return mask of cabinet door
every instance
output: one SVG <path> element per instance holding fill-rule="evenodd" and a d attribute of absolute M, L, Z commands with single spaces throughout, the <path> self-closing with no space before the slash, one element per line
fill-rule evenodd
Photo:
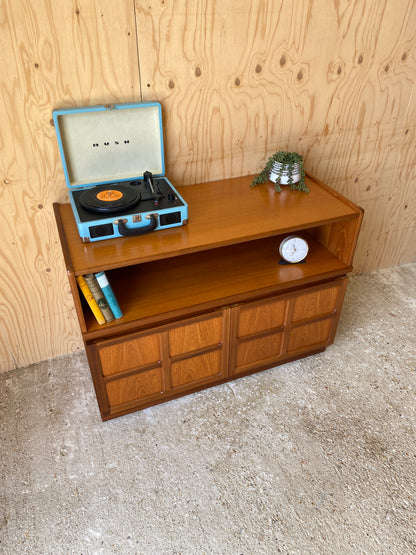
<path fill-rule="evenodd" d="M 279 295 L 260 301 L 247 303 L 232 309 L 231 326 L 231 373 L 235 375 L 270 367 L 276 364 L 321 350 L 333 341 L 347 282 L 347 278 L 335 280 L 322 285 L 305 288 L 298 292 Z"/>
<path fill-rule="evenodd" d="M 220 379 L 227 374 L 228 356 L 228 326 L 229 316 L 227 310 L 220 310 L 215 313 L 188 320 L 177 325 L 168 331 L 169 374 L 170 382 L 172 389 L 183 388 L 191 388 Z"/>
<path fill-rule="evenodd" d="M 322 350 L 333 341 L 347 282 L 346 278 L 311 287 L 306 287 L 296 292 L 280 294 L 258 301 L 252 301 L 155 328 L 111 339 L 104 339 L 86 347 L 102 416 L 109 418 L 185 394 L 236 376 L 271 367 L 277 364 Z"/>
<path fill-rule="evenodd" d="M 322 286 L 313 288 L 309 291 L 298 295 L 292 300 L 292 314 L 288 328 L 287 354 L 291 356 L 301 355 L 306 351 L 324 348 L 333 342 L 339 318 L 347 282 L 347 277 Z"/>
<path fill-rule="evenodd" d="M 153 404 L 162 400 L 192 391 L 221 379 L 227 374 L 228 360 L 229 310 L 219 311 L 179 322 L 174 325 L 162 326 L 146 332 L 135 333 L 112 339 L 99 341 L 87 349 L 101 412 L 104 418 Z"/>
<path fill-rule="evenodd" d="M 156 395 L 161 395 L 163 392 L 163 377 L 161 368 L 156 368 L 138 373 L 126 377 L 111 381 L 106 384 L 106 389 L 109 403 L 112 408 L 127 403 L 147 399 Z"/>
<path fill-rule="evenodd" d="M 149 333 L 138 333 L 120 337 L 115 339 L 99 341 L 96 345 L 96 357 L 98 361 L 95 367 L 95 379 L 103 396 L 99 402 L 101 411 L 105 413 L 106 411 L 115 412 L 133 405 L 142 404 L 152 399 L 156 399 L 162 395 L 166 389 L 166 383 L 162 361 L 162 336 L 160 330 L 156 330 Z"/>
<path fill-rule="evenodd" d="M 235 338 L 232 349 L 232 365 L 234 375 L 262 367 L 270 367 L 280 359 L 283 347 L 284 332 L 288 308 L 288 300 L 280 297 L 273 297 L 262 301 L 249 303 L 233 308 L 231 335 Z"/>
<path fill-rule="evenodd" d="M 100 343 L 98 347 L 103 376 L 107 376 L 159 363 L 162 357 L 161 353 L 160 334 L 157 333 L 137 334 L 131 336 L 123 337 L 115 341 L 104 341 Z"/>

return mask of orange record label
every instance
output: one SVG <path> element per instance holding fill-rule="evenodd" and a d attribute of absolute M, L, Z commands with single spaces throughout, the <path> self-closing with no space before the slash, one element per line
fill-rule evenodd
<path fill-rule="evenodd" d="M 101 201 L 104 201 L 109 202 L 121 199 L 123 197 L 123 193 L 121 191 L 117 190 L 108 190 L 102 191 L 96 195 L 96 198 Z"/>

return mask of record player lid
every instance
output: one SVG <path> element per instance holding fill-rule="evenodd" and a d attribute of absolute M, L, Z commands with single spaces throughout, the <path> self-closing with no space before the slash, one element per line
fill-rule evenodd
<path fill-rule="evenodd" d="M 146 169 L 156 176 L 163 176 L 165 172 L 161 106 L 158 102 L 141 102 L 120 104 L 95 106 L 54 110 L 53 116 L 67 187 L 73 188 L 125 180 L 142 177 Z"/>

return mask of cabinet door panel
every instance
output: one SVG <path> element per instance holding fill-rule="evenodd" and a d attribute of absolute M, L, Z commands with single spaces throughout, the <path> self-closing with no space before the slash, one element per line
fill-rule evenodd
<path fill-rule="evenodd" d="M 336 309 L 339 294 L 341 289 L 339 285 L 330 288 L 326 288 L 299 296 L 295 301 L 292 321 L 297 322 L 313 318 L 332 313 Z"/>
<path fill-rule="evenodd" d="M 172 387 L 178 387 L 187 384 L 216 376 L 222 373 L 222 354 L 221 350 L 216 350 L 210 352 L 191 357 L 171 363 L 171 381 Z"/>
<path fill-rule="evenodd" d="M 154 369 L 109 382 L 106 384 L 106 388 L 109 402 L 112 407 L 128 402 L 142 399 L 163 392 L 163 378 L 161 368 Z"/>
<path fill-rule="evenodd" d="M 237 351 L 237 357 L 236 362 L 237 368 L 257 362 L 260 366 L 261 363 L 271 359 L 276 359 L 281 355 L 283 339 L 283 333 L 282 332 L 247 340 L 242 341 L 238 344 Z"/>
<path fill-rule="evenodd" d="M 157 362 L 161 359 L 159 334 L 155 333 L 129 339 L 123 339 L 117 343 L 105 344 L 99 347 L 99 353 L 103 375 L 105 376 Z"/>
<path fill-rule="evenodd" d="M 290 335 L 288 346 L 288 351 L 289 353 L 309 347 L 319 347 L 328 344 L 329 339 L 332 328 L 332 324 L 334 324 L 334 318 L 328 318 L 323 320 L 298 326 L 292 329 Z"/>
<path fill-rule="evenodd" d="M 171 356 L 175 356 L 222 343 L 223 331 L 223 317 L 221 313 L 221 316 L 211 317 L 202 320 L 196 321 L 174 328 L 169 331 L 169 351 Z"/>
<path fill-rule="evenodd" d="M 284 324 L 286 312 L 287 301 L 277 300 L 272 301 L 268 300 L 268 301 L 247 306 L 248 307 L 240 307 L 238 321 L 238 337 L 246 336 L 274 328 L 280 327 Z"/>

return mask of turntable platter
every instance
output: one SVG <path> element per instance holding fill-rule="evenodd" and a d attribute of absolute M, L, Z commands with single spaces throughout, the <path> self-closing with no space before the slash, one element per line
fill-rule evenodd
<path fill-rule="evenodd" d="M 133 207 L 140 202 L 141 194 L 135 186 L 116 183 L 93 187 L 83 191 L 79 198 L 80 205 L 85 209 L 92 212 L 113 214 L 114 213 L 129 209 Z"/>

